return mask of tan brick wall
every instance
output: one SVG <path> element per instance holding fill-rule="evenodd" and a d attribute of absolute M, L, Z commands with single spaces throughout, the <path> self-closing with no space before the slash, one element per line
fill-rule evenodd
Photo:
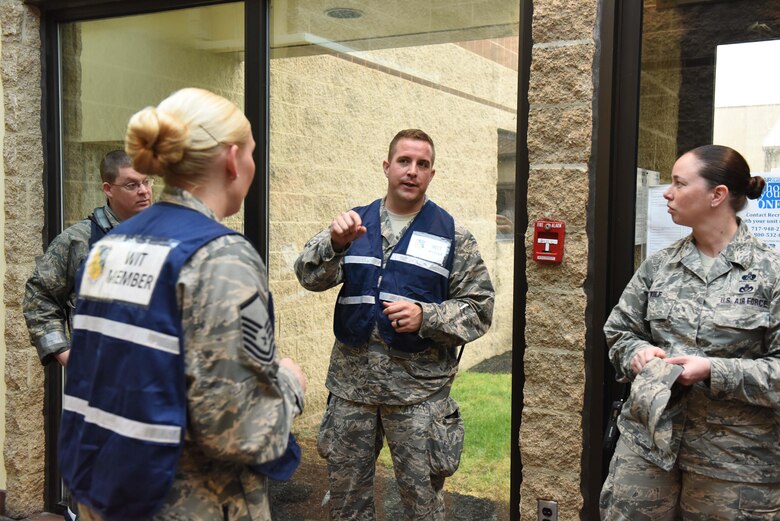
<path fill-rule="evenodd" d="M 426 130 L 436 142 L 435 176 L 428 194 L 475 234 L 497 290 L 497 305 L 492 329 L 487 336 L 468 346 L 462 362 L 462 369 L 511 348 L 512 243 L 496 242 L 497 129 L 515 130 L 516 72 L 456 45 L 447 44 L 360 53 L 350 59 L 329 55 L 271 60 L 271 127 L 270 278 L 275 297 L 279 350 L 300 362 L 309 377 L 307 412 L 300 424 L 313 426 L 320 420 L 327 392 L 324 383 L 333 338 L 332 313 L 337 290 L 316 294 L 302 289 L 294 276 L 293 262 L 307 240 L 345 209 L 371 201 L 385 194 L 386 182 L 381 166 L 391 137 L 402 128 L 417 127 Z"/>
<path fill-rule="evenodd" d="M 4 278 L 5 344 L 6 348 L 5 381 L 7 387 L 6 426 L 4 453 L 7 476 L 7 512 L 11 517 L 23 517 L 43 509 L 44 452 L 43 411 L 43 372 L 34 349 L 30 345 L 21 311 L 21 299 L 25 280 L 32 271 L 35 256 L 41 253 L 41 233 L 43 222 L 43 190 L 42 181 L 43 159 L 41 136 L 40 42 L 38 17 L 35 11 L 18 0 L 2 0 L 0 4 L 0 27 L 2 31 L 2 76 L 5 117 L 5 134 L 3 140 L 5 231 L 4 250 L 7 271 Z"/>
<path fill-rule="evenodd" d="M 530 75 L 528 141 L 530 166 L 528 196 L 529 228 L 526 235 L 526 243 L 530 253 L 533 221 L 548 218 L 566 221 L 565 259 L 561 265 L 536 264 L 529 259 L 527 267 L 528 289 L 527 301 L 524 405 L 520 438 L 523 472 L 521 496 L 521 519 L 536 520 L 538 498 L 559 501 L 559 519 L 563 521 L 579 519 L 583 502 L 581 494 L 582 414 L 585 384 L 584 357 L 587 300 L 583 287 L 587 274 L 588 251 L 587 210 L 591 197 L 589 190 L 593 119 L 593 66 L 596 55 L 594 36 L 596 30 L 597 0 L 534 0 L 532 62 Z"/>

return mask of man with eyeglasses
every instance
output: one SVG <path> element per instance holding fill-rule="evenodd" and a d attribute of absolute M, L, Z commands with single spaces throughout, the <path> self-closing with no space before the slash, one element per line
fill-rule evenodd
<path fill-rule="evenodd" d="M 75 275 L 92 245 L 120 222 L 151 206 L 153 180 L 133 169 L 131 160 L 124 150 L 115 150 L 105 155 L 100 164 L 102 187 L 107 199 L 107 205 L 95 209 L 91 215 L 66 229 L 52 241 L 45 253 L 37 259 L 35 271 L 27 282 L 23 303 L 23 311 L 31 339 L 37 349 L 41 362 L 46 365 L 55 359 L 65 367 L 68 358 L 70 321 L 75 304 Z"/>

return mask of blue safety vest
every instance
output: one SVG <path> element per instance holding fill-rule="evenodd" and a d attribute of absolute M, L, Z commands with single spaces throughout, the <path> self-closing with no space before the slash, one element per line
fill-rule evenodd
<path fill-rule="evenodd" d="M 334 334 L 343 344 L 357 346 L 367 342 L 376 323 L 383 340 L 390 346 L 403 352 L 420 352 L 429 347 L 432 341 L 420 337 L 417 333 L 396 333 L 383 310 L 382 302 L 403 300 L 420 303 L 440 303 L 448 298 L 450 274 L 454 256 L 454 218 L 430 200 L 425 203 L 394 248 L 385 266 L 383 266 L 383 248 L 380 215 L 381 199 L 367 206 L 354 208 L 367 230 L 366 234 L 353 242 L 343 260 L 344 282 L 337 299 L 334 315 Z"/>
<path fill-rule="evenodd" d="M 90 249 L 94 244 L 108 233 L 113 227 L 106 214 L 105 207 L 99 207 L 94 210 L 92 214 L 88 217 L 91 226 L 90 231 L 90 237 L 88 243 Z"/>
<path fill-rule="evenodd" d="M 87 505 L 108 521 L 131 521 L 151 518 L 162 505 L 172 485 L 183 444 L 186 425 L 187 403 L 181 318 L 176 299 L 176 286 L 180 270 L 196 251 L 215 238 L 235 232 L 198 212 L 180 205 L 157 203 L 150 208 L 117 226 L 92 249 L 77 279 L 78 298 L 63 404 L 62 422 L 59 440 L 60 467 L 65 484 L 79 502 Z"/>

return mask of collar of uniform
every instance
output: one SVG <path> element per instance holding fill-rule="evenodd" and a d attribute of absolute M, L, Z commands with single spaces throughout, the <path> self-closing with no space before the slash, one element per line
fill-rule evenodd
<path fill-rule="evenodd" d="M 750 245 L 753 238 L 746 224 L 737 216 L 738 228 L 734 236 L 728 245 L 721 253 L 728 261 L 740 265 L 743 269 L 751 264 L 753 254 Z"/>
<path fill-rule="evenodd" d="M 728 245 L 721 252 L 719 256 L 723 256 L 726 261 L 740 265 L 743 268 L 750 265 L 752 260 L 752 250 L 749 246 L 752 240 L 752 236 L 746 224 L 738 217 L 738 229 Z M 699 257 L 699 253 L 694 243 L 693 235 L 691 234 L 683 239 L 679 247 L 669 259 L 673 261 L 683 261 L 684 264 L 691 266 L 700 262 Z M 690 258 L 687 262 L 683 259 Z"/>
<path fill-rule="evenodd" d="M 698 260 L 698 252 L 693 240 L 693 235 L 689 234 L 678 242 L 675 249 L 674 245 L 670 246 L 669 261 L 674 262 L 680 262 L 684 259 L 694 254 Z"/>
<path fill-rule="evenodd" d="M 165 186 L 159 201 L 178 205 L 193 209 L 216 221 L 218 221 L 215 213 L 209 208 L 198 198 L 190 192 L 174 186 Z"/>
<path fill-rule="evenodd" d="M 385 198 L 382 198 L 380 202 L 380 211 L 381 233 L 385 240 L 390 244 L 394 244 L 393 240 L 396 238 L 393 233 L 389 215 L 385 205 Z M 414 220 L 413 218 L 404 228 L 398 236 L 399 239 L 403 234 L 403 233 Z M 423 206 L 430 200 L 426 194 L 424 198 Z"/>
<path fill-rule="evenodd" d="M 118 225 L 121 221 L 111 208 L 108 202 L 103 208 L 105 214 L 109 221 L 112 227 Z"/>

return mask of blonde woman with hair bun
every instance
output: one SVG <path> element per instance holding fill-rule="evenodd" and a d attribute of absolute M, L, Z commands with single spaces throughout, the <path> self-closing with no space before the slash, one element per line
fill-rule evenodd
<path fill-rule="evenodd" d="M 290 432 L 294 417 L 302 411 L 306 380 L 299 366 L 287 358 L 279 359 L 274 341 L 273 308 L 263 261 L 246 238 L 218 222 L 238 211 L 255 175 L 254 144 L 249 121 L 233 103 L 204 89 L 185 88 L 134 115 L 127 126 L 126 149 L 139 173 L 163 177 L 166 186 L 158 203 L 117 227 L 93 247 L 76 284 L 79 289 L 60 436 L 62 477 L 78 502 L 82 520 L 271 520 L 266 479 L 288 479 L 299 461 L 300 453 Z"/>

